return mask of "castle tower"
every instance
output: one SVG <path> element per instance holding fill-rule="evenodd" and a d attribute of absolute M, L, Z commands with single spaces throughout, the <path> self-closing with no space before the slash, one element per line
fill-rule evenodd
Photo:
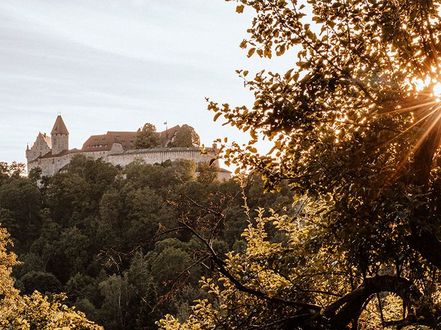
<path fill-rule="evenodd" d="M 58 115 L 55 122 L 51 132 L 52 151 L 52 155 L 57 155 L 64 151 L 70 150 L 69 149 L 69 142 L 68 144 L 69 137 L 69 133 L 63 120 L 61 116 L 62 115 Z"/>
<path fill-rule="evenodd" d="M 51 140 L 49 136 L 44 133 L 40 132 L 31 148 L 30 149 L 28 144 L 26 150 L 26 156 L 28 163 L 40 157 L 45 155 L 51 151 Z"/>

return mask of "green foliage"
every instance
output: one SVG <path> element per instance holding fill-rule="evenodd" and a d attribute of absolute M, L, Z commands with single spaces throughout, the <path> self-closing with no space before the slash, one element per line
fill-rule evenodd
<path fill-rule="evenodd" d="M 156 131 L 156 127 L 153 124 L 147 123 L 141 128 L 139 129 L 138 130 L 135 141 L 135 148 L 138 149 L 142 149 L 159 147 L 161 143 L 160 144 L 160 139 L 159 135 Z"/>
<path fill-rule="evenodd" d="M 157 329 L 155 322 L 168 312 L 185 317 L 191 314 L 191 301 L 207 296 L 198 284 L 200 278 L 211 273 L 205 247 L 189 231 L 182 229 L 182 222 L 190 223 L 208 235 L 212 231 L 215 238 L 213 248 L 223 255 L 241 240 L 241 232 L 246 227 L 248 218 L 243 208 L 242 189 L 235 181 L 220 182 L 213 179 L 211 167 L 196 167 L 193 162 L 180 161 L 151 165 L 136 161 L 122 170 L 100 160 L 95 161 L 82 157 L 75 157 L 63 172 L 43 179 L 8 176 L 0 184 L 0 220 L 12 233 L 19 250 L 19 260 L 24 262 L 15 268 L 16 286 L 29 293 L 36 289 L 42 292 L 65 292 L 67 296 L 65 303 L 75 306 L 107 329 Z M 245 184 L 245 194 L 251 204 L 255 199 L 269 207 L 276 199 L 264 193 L 261 180 L 254 178 Z M 291 204 L 290 196 L 279 203 Z M 226 215 L 219 223 L 216 213 Z M 23 234 L 29 226 L 29 236 Z M 31 228 L 28 219 L 33 220 Z"/>
<path fill-rule="evenodd" d="M 42 178 L 42 172 L 41 168 L 37 167 L 32 169 L 31 169 L 28 174 L 28 178 L 34 183 L 38 183 Z"/>
<path fill-rule="evenodd" d="M 251 12 L 253 16 L 247 39 L 240 43 L 250 57 L 297 56 L 296 64 L 283 73 L 261 71 L 251 76 L 247 70 L 237 70 L 254 97 L 253 105 L 233 107 L 226 103 L 208 102 L 216 120 L 222 119 L 230 125 L 250 134 L 249 142 L 243 146 L 236 143 L 221 146 L 226 163 L 236 165 L 243 173 L 258 172 L 263 176 L 265 186 L 270 189 L 291 189 L 296 197 L 290 218 L 263 212 L 245 229 L 246 246 L 237 243 L 237 253 L 229 253 L 224 263 L 213 255 L 219 274 L 202 281 L 203 287 L 214 296 L 210 299 L 196 301 L 193 311 L 183 322 L 169 315 L 159 325 L 167 329 L 213 328 L 217 326 L 234 329 L 252 328 L 319 329 L 440 328 L 441 266 L 440 178 L 441 108 L 439 99 L 441 34 L 440 3 L 436 1 L 375 1 L 311 0 L 306 3 L 281 0 L 227 0 L 237 3 L 236 13 Z M 263 137 L 273 146 L 268 154 L 259 154 L 255 144 Z M 283 197 L 274 196 L 273 203 L 283 202 Z"/>
<path fill-rule="evenodd" d="M 0 304 L 0 327 L 3 329 L 21 329 L 25 330 L 36 329 L 83 329 L 96 330 L 103 329 L 85 318 L 84 314 L 66 306 L 62 301 L 66 298 L 61 295 L 53 295 L 50 299 L 36 291 L 29 295 L 21 295 L 19 291 L 14 287 L 14 281 L 11 275 L 13 266 L 17 263 L 15 254 L 9 251 L 8 246 L 11 242 L 6 229 L 0 228 L 0 293 L 1 297 Z M 23 279 L 30 290 L 32 286 L 42 286 L 48 289 L 48 291 L 56 290 L 59 283 L 53 275 L 41 272 L 31 272 L 23 276 Z"/>
<path fill-rule="evenodd" d="M 20 280 L 23 286 L 23 293 L 30 294 L 36 290 L 40 291 L 43 293 L 59 293 L 62 288 L 61 282 L 51 273 L 44 272 L 40 271 L 30 271 L 21 277 Z"/>
<path fill-rule="evenodd" d="M 165 287 L 170 283 L 172 283 L 176 277 L 178 275 L 185 271 L 186 267 L 190 262 L 191 259 L 189 255 L 183 250 L 171 247 L 167 247 L 155 256 L 154 260 L 151 265 L 151 270 L 154 277 L 157 282 L 161 285 Z"/>
<path fill-rule="evenodd" d="M 213 183 L 216 179 L 217 175 L 216 171 L 217 169 L 213 166 L 211 166 L 207 163 L 201 163 L 199 164 L 198 165 L 198 174 L 197 181 L 198 181 L 204 184 L 208 184 Z"/>
<path fill-rule="evenodd" d="M 112 275 L 99 284 L 100 292 L 104 299 L 101 311 L 101 318 L 111 320 L 107 325 L 107 329 L 121 329 L 128 328 L 130 320 L 129 314 L 129 309 L 130 303 L 133 298 L 134 294 L 133 288 L 128 281 L 127 276 Z"/>
<path fill-rule="evenodd" d="M 13 162 L 9 164 L 5 162 L 0 162 L 0 182 L 4 180 L 6 180 L 10 178 L 17 178 L 24 174 L 25 170 L 25 165 L 21 163 Z"/>
<path fill-rule="evenodd" d="M 194 128 L 188 125 L 184 124 L 178 129 L 176 133 L 172 139 L 173 140 L 168 143 L 168 147 L 198 147 L 200 144 L 200 139 Z"/>
<path fill-rule="evenodd" d="M 41 220 L 39 215 L 39 211 L 41 207 L 42 200 L 40 192 L 35 184 L 24 178 L 13 174 L 0 184 L 0 223 L 8 229 L 11 233 L 16 246 L 16 250 L 20 252 L 28 248 L 31 240 L 36 238 L 37 231 L 41 224 Z"/>

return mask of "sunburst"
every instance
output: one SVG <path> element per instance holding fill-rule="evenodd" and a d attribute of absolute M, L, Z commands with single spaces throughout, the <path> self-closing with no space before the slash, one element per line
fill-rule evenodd
<path fill-rule="evenodd" d="M 434 98 L 435 98 L 437 102 L 440 102 L 441 100 L 441 83 L 439 82 L 435 84 L 432 89 L 432 94 Z"/>
<path fill-rule="evenodd" d="M 397 172 L 397 176 L 407 162 L 408 163 L 410 157 L 415 156 L 421 150 L 431 158 L 432 158 L 439 146 L 441 138 L 441 132 L 440 128 L 441 122 L 441 82 L 432 83 L 420 94 L 428 96 L 431 101 L 426 103 L 421 107 L 419 109 L 419 119 L 414 122 L 405 132 L 415 127 L 419 127 L 419 131 L 421 132 L 411 148 L 407 153 L 400 164 L 398 165 Z M 425 161 L 431 161 L 428 157 Z"/>
<path fill-rule="evenodd" d="M 402 171 L 409 165 L 409 161 L 421 161 L 421 157 L 416 156 L 421 151 L 427 154 L 430 158 L 425 157 L 425 161 L 432 162 L 431 158 L 434 156 L 441 143 L 441 83 L 430 79 L 426 79 L 413 82 L 414 91 L 417 96 L 410 101 L 407 106 L 398 107 L 393 110 L 383 112 L 382 115 L 399 115 L 407 113 L 412 113 L 413 119 L 406 128 L 396 134 L 391 138 L 376 146 L 380 148 L 388 146 L 394 141 L 413 131 L 415 134 L 410 134 L 409 138 L 413 139 L 413 142 L 408 150 L 402 154 L 401 161 L 399 161 L 395 169 L 395 173 L 387 180 L 381 190 L 388 186 L 398 179 L 403 173 Z M 416 167 L 420 165 L 415 163 Z"/>

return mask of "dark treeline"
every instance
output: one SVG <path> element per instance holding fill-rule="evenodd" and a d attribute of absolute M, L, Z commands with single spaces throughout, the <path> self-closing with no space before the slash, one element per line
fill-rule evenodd
<path fill-rule="evenodd" d="M 11 233 L 19 259 L 23 264 L 14 270 L 17 285 L 24 294 L 38 290 L 44 293 L 66 292 L 69 303 L 86 313 L 88 317 L 109 329 L 155 329 L 155 321 L 168 312 L 184 318 L 188 315 L 192 300 L 206 296 L 197 284 L 202 275 L 210 275 L 211 267 L 205 246 L 189 231 L 182 227 L 183 223 L 195 228 L 202 236 L 215 235 L 213 247 L 219 254 L 229 251 L 240 251 L 243 247 L 242 232 L 254 215 L 247 213 L 243 203 L 245 199 L 250 210 L 260 207 L 281 211 L 291 204 L 292 198 L 289 189 L 282 189 L 277 193 L 263 193 L 263 183 L 256 177 L 246 178 L 242 184 L 232 180 L 224 182 L 217 181 L 215 172 L 207 165 L 196 168 L 192 162 L 182 161 L 152 165 L 133 163 L 123 169 L 101 161 L 93 161 L 80 156 L 74 159 L 66 170 L 50 178 L 41 178 L 38 171 L 32 171 L 27 178 L 20 175 L 22 168 L 16 165 L 0 167 L 0 223 Z"/>

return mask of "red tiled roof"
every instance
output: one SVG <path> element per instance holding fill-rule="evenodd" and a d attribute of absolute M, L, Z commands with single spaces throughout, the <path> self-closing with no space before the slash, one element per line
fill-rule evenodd
<path fill-rule="evenodd" d="M 87 141 L 83 144 L 82 151 L 105 151 L 110 150 L 114 143 L 118 143 L 122 145 L 124 149 L 134 149 L 134 143 L 136 138 L 137 132 L 124 132 L 110 131 L 105 134 L 101 135 L 93 135 L 89 137 Z"/>
<path fill-rule="evenodd" d="M 118 143 L 122 145 L 124 150 L 136 149 L 134 145 L 138 132 L 134 131 L 109 131 L 105 134 L 99 135 L 93 135 L 89 137 L 87 141 L 83 144 L 82 151 L 109 151 L 114 143 Z M 180 128 L 179 124 L 162 132 L 158 132 L 160 143 L 162 147 L 166 147 L 169 141 L 176 133 Z"/>
<path fill-rule="evenodd" d="M 61 116 L 62 115 L 58 115 L 55 122 L 51 132 L 51 134 L 69 134 L 69 133 L 65 124 Z"/>

